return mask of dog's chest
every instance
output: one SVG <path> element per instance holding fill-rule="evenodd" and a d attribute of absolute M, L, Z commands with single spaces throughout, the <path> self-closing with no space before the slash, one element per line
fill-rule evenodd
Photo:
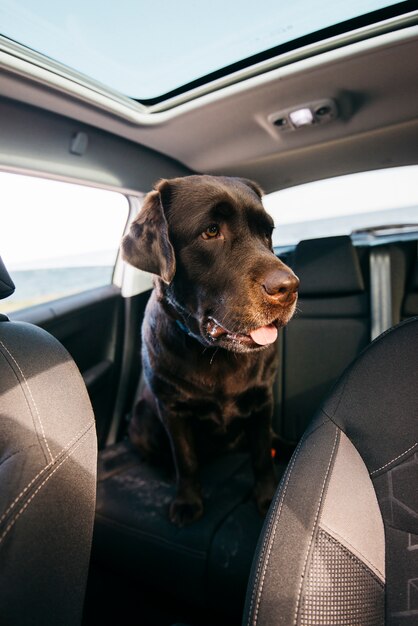
<path fill-rule="evenodd" d="M 269 401 L 270 393 L 269 385 L 262 381 L 258 371 L 252 373 L 237 368 L 233 371 L 223 371 L 217 372 L 211 371 L 195 372 L 190 379 L 195 388 L 189 399 L 190 406 L 193 407 L 195 417 L 202 421 L 211 421 L 219 432 L 226 431 L 234 420 L 241 418 L 246 418 L 262 407 Z"/>
<path fill-rule="evenodd" d="M 150 386 L 160 403 L 179 416 L 183 416 L 206 424 L 220 433 L 229 429 L 235 421 L 242 421 L 272 402 L 272 386 L 276 362 L 277 350 L 273 347 L 258 353 L 237 354 L 224 350 L 203 350 L 200 344 L 190 339 L 186 334 L 159 333 L 159 342 L 155 342 L 156 333 L 146 335 L 146 346 L 144 364 Z"/>

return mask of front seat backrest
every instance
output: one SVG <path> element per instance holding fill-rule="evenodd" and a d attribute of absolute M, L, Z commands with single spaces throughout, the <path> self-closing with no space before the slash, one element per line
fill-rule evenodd
<path fill-rule="evenodd" d="M 275 416 L 277 433 L 286 441 L 297 443 L 303 434 L 312 416 L 321 404 L 325 396 L 344 370 L 370 341 L 370 296 L 362 275 L 358 253 L 348 236 L 337 236 L 325 238 L 301 241 L 296 248 L 291 266 L 300 279 L 298 307 L 295 317 L 283 331 L 283 361 L 282 396 Z"/>
<path fill-rule="evenodd" d="M 84 596 L 90 553 L 95 503 L 97 448 L 93 413 L 82 378 L 71 357 L 56 339 L 43 330 L 30 324 L 9 321 L 5 315 L 0 317 L 0 624 L 17 626 L 74 626 L 81 623 Z M 0 299 L 13 292 L 13 284 L 0 259 Z"/>
<path fill-rule="evenodd" d="M 333 626 L 414 624 L 418 614 L 418 436 L 418 318 L 411 318 L 384 334 L 370 345 L 344 374 L 309 426 L 293 456 L 273 502 L 260 539 L 248 590 L 244 625 L 298 625 Z"/>

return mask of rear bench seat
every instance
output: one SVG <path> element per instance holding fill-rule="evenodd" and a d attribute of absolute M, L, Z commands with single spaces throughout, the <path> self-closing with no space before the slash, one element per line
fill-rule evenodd
<path fill-rule="evenodd" d="M 277 382 L 276 397 L 275 429 L 281 439 L 294 444 L 299 440 L 312 416 L 331 387 L 346 367 L 370 341 L 370 295 L 367 283 L 367 258 L 363 254 L 361 267 L 358 251 L 354 248 L 348 235 L 301 241 L 296 247 L 291 265 L 301 282 L 299 293 L 298 309 L 295 317 L 282 333 L 281 346 L 282 379 Z"/>
<path fill-rule="evenodd" d="M 168 508 L 175 491 L 173 479 L 157 469 L 141 461 L 127 441 L 107 448 L 99 454 L 96 518 L 93 542 L 93 561 L 145 586 L 149 583 L 159 590 L 166 603 L 177 603 L 231 614 L 231 623 L 238 623 L 244 600 L 250 567 L 263 520 L 258 513 L 252 498 L 253 475 L 248 454 L 235 453 L 217 459 L 203 468 L 200 474 L 204 505 L 204 515 L 200 520 L 184 528 L 177 527 L 168 520 Z M 278 465 L 279 478 L 286 468 L 283 463 Z"/>
<path fill-rule="evenodd" d="M 406 319 L 410 317 L 418 315 L 418 260 L 417 256 L 418 252 L 418 246 L 417 242 L 414 242 L 415 252 L 414 260 L 410 265 L 409 271 L 406 272 L 406 286 L 403 297 L 401 307 L 400 319 Z"/>
<path fill-rule="evenodd" d="M 388 328 L 402 320 L 418 314 L 418 276 L 417 241 L 408 241 L 365 248 L 354 247 L 348 235 L 302 241 L 297 245 L 292 257 L 285 259 L 301 280 L 297 313 L 291 324 L 283 330 L 279 347 L 281 354 L 281 367 L 275 390 L 276 403 L 274 419 L 274 426 L 281 440 L 293 444 L 298 442 L 312 416 L 341 373 L 369 342 Z"/>
<path fill-rule="evenodd" d="M 244 454 L 233 454 L 217 460 L 202 470 L 201 480 L 203 487 L 205 510 L 203 518 L 189 527 L 179 529 L 170 523 L 167 516 L 168 504 L 174 493 L 174 481 L 141 461 L 125 440 L 109 447 L 99 455 L 96 523 L 93 546 L 93 560 L 144 584 L 150 582 L 161 589 L 162 597 L 174 596 L 181 603 L 231 612 L 231 623 L 238 623 L 255 546 L 263 523 L 256 510 L 251 496 L 253 480 L 249 457 Z M 295 251 L 292 266 L 301 279 L 299 312 L 282 334 L 278 346 L 283 355 L 276 390 L 278 402 L 274 426 L 281 437 L 292 443 L 298 440 L 323 397 L 343 370 L 370 340 L 371 326 L 369 275 L 369 251 L 354 248 L 348 236 L 301 241 Z M 401 278 L 400 263 L 411 276 L 392 281 L 395 288 L 394 307 L 399 309 L 395 316 L 408 315 L 417 304 L 418 270 L 414 275 L 407 269 L 410 265 L 410 255 L 393 251 L 393 270 Z M 283 473 L 286 463 L 279 450 L 277 469 L 279 478 Z M 403 300 L 399 293 L 406 279 L 411 288 Z"/>

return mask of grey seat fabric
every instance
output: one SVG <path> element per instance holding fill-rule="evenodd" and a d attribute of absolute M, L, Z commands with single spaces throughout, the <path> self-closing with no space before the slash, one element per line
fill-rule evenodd
<path fill-rule="evenodd" d="M 275 393 L 277 399 L 274 420 L 275 430 L 283 440 L 294 443 L 298 442 L 314 413 L 333 384 L 350 363 L 370 341 L 370 297 L 361 269 L 358 254 L 348 235 L 302 241 L 297 245 L 291 265 L 300 280 L 298 307 L 295 317 L 282 333 L 282 377 L 277 383 Z"/>
<path fill-rule="evenodd" d="M 81 623 L 83 603 L 89 562 L 95 503 L 97 448 L 93 414 L 83 381 L 71 357 L 58 341 L 41 329 L 29 324 L 8 321 L 6 315 L 0 318 L 0 624 L 22 626 L 76 625 Z M 0 299 L 13 292 L 13 284 L 1 262 L 0 267 Z"/>
<path fill-rule="evenodd" d="M 344 374 L 309 426 L 294 454 L 277 492 L 261 535 L 251 574 L 243 625 L 301 625 L 331 626 L 360 624 L 366 626 L 387 624 L 411 626 L 418 621 L 418 488 L 418 318 L 411 318 L 388 331 L 370 345 Z"/>
<path fill-rule="evenodd" d="M 107 448 L 99 453 L 97 506 L 92 555 L 93 562 L 128 576 L 139 585 L 151 584 L 166 598 L 197 607 L 231 614 L 231 623 L 237 623 L 241 615 L 251 563 L 263 521 L 257 511 L 252 494 L 254 480 L 249 455 L 245 453 L 232 453 L 217 458 L 202 466 L 200 476 L 204 502 L 204 516 L 189 527 L 179 528 L 170 522 L 168 516 L 169 504 L 175 493 L 175 477 L 141 460 L 130 444 L 126 440 Z M 278 476 L 284 472 L 285 463 L 277 464 Z"/>

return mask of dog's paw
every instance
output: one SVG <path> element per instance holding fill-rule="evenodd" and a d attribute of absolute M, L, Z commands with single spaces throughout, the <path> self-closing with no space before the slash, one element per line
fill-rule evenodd
<path fill-rule="evenodd" d="M 180 527 L 193 523 L 201 517 L 203 512 L 203 504 L 201 498 L 196 498 L 192 500 L 179 497 L 172 501 L 169 512 L 170 521 Z"/>
<path fill-rule="evenodd" d="M 264 517 L 268 511 L 276 490 L 276 482 L 269 482 L 257 484 L 255 488 L 254 493 L 255 499 L 258 511 Z"/>

